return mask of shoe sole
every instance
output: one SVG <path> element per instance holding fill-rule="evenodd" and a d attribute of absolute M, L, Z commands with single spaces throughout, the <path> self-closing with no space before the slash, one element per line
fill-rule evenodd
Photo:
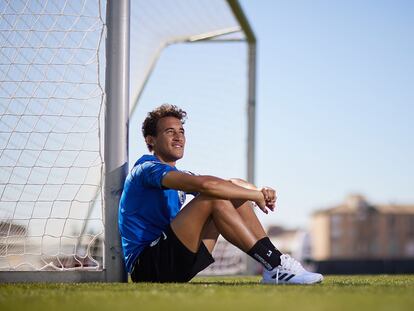
<path fill-rule="evenodd" d="M 266 285 L 311 285 L 321 283 L 323 281 L 323 277 L 313 282 L 309 283 L 301 283 L 285 282 L 281 281 L 277 283 L 275 282 L 263 282 L 263 280 L 262 279 L 260 283 Z"/>

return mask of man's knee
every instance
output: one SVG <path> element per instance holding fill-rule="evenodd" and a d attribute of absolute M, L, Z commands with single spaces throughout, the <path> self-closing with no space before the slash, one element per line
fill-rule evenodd
<path fill-rule="evenodd" d="M 230 200 L 222 199 L 217 198 L 203 194 L 200 194 L 196 199 L 203 203 L 202 204 L 206 205 L 213 210 L 233 209 L 234 209 L 234 206 Z"/>
<path fill-rule="evenodd" d="M 211 204 L 216 204 L 220 202 L 221 201 L 226 201 L 228 200 L 220 199 L 204 194 L 199 194 L 196 198 L 199 200 L 210 203 Z"/>
<path fill-rule="evenodd" d="M 200 211 L 202 208 L 207 214 L 212 215 L 219 213 L 236 213 L 239 206 L 235 206 L 231 200 L 221 199 L 210 196 L 204 194 L 200 194 L 194 199 L 197 200 L 192 203 L 197 206 L 196 210 Z M 241 202 L 244 203 L 246 202 Z"/>

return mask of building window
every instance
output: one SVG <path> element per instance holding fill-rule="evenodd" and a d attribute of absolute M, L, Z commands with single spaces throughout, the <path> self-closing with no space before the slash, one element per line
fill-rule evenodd
<path fill-rule="evenodd" d="M 374 256 L 378 255 L 380 250 L 378 241 L 376 237 L 375 236 L 369 245 L 369 253 Z"/>
<path fill-rule="evenodd" d="M 407 233 L 409 238 L 413 238 L 414 240 L 414 216 L 408 216 L 407 218 L 408 224 Z"/>
<path fill-rule="evenodd" d="M 334 257 L 339 257 L 341 254 L 341 247 L 337 242 L 336 244 L 335 242 L 331 244 L 331 256 Z"/>
<path fill-rule="evenodd" d="M 342 215 L 341 215 L 335 214 L 337 215 L 331 215 L 330 219 L 331 237 L 336 239 L 342 236 Z"/>
<path fill-rule="evenodd" d="M 393 215 L 388 215 L 387 218 L 388 232 L 391 233 L 391 234 L 395 232 L 396 217 Z"/>
<path fill-rule="evenodd" d="M 405 248 L 405 255 L 409 257 L 414 257 L 414 240 L 413 240 L 406 243 Z"/>
<path fill-rule="evenodd" d="M 396 238 L 392 237 L 389 242 L 388 248 L 389 254 L 389 256 L 394 257 L 396 257 L 398 254 L 399 249 L 398 240 Z"/>

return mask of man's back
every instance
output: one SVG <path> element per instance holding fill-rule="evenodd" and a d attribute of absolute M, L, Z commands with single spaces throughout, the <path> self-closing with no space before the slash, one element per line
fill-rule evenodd
<path fill-rule="evenodd" d="M 176 170 L 176 168 L 160 162 L 154 155 L 143 155 L 136 163 L 126 179 L 123 192 L 121 197 L 119 209 L 119 229 L 121 233 L 122 241 L 127 268 L 129 272 L 135 260 L 142 250 L 146 246 L 159 237 L 179 211 L 183 203 L 181 202 L 177 190 L 163 188 L 161 182 L 163 177 L 166 173 Z"/>

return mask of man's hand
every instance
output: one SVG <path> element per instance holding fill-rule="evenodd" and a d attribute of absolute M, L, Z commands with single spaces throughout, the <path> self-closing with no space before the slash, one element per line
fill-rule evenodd
<path fill-rule="evenodd" d="M 268 213 L 268 209 L 272 211 L 275 209 L 276 205 L 276 198 L 277 200 L 276 192 L 275 190 L 269 187 L 262 187 L 258 192 L 258 197 L 256 201 L 255 199 L 255 202 L 260 209 L 265 213 L 267 214 Z"/>

